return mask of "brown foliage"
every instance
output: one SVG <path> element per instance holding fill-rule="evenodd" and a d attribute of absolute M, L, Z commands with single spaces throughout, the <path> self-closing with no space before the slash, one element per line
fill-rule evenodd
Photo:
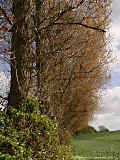
<path fill-rule="evenodd" d="M 107 65 L 111 57 L 110 50 L 106 47 L 108 44 L 108 39 L 106 39 L 105 30 L 108 25 L 109 21 L 109 17 L 110 12 L 109 8 L 110 2 L 101 0 L 102 1 L 92 1 L 90 0 L 81 2 L 79 1 L 75 1 L 71 5 L 70 1 L 52 1 L 47 1 L 41 5 L 42 10 L 39 10 L 38 23 L 41 19 L 41 23 L 37 25 L 37 32 L 39 36 L 37 49 L 39 57 L 37 63 L 40 69 L 38 67 L 38 80 L 39 96 L 43 99 L 49 98 L 50 103 L 53 108 L 51 112 L 56 115 L 59 120 L 60 125 L 65 127 L 74 132 L 79 126 L 85 126 L 92 117 L 93 113 L 98 105 L 98 91 L 106 81 L 106 74 L 108 70 Z"/>

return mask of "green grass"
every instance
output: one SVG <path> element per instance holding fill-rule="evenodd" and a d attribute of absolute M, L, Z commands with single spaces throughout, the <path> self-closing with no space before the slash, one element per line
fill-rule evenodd
<path fill-rule="evenodd" d="M 114 132 L 98 133 L 88 134 L 90 133 L 85 134 L 81 134 L 73 137 L 72 141 L 74 148 L 74 152 L 73 159 L 76 160 L 95 160 L 93 159 L 99 160 L 103 160 L 101 159 L 108 160 L 120 160 L 120 131 L 116 131 Z"/>

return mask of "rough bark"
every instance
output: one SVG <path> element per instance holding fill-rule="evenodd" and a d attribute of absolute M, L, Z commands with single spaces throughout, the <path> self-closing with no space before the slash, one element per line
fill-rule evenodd
<path fill-rule="evenodd" d="M 12 44 L 11 63 L 11 81 L 10 92 L 8 98 L 8 105 L 11 106 L 17 107 L 28 95 L 30 90 L 31 84 L 31 74 L 32 76 L 34 58 L 32 44 L 33 40 L 32 27 L 33 26 L 31 18 L 32 18 L 32 14 L 33 4 L 32 0 L 31 1 L 27 0 L 19 0 L 15 1 L 15 0 L 13 2 L 13 13 L 16 19 L 16 22 L 13 29 L 12 40 Z"/>

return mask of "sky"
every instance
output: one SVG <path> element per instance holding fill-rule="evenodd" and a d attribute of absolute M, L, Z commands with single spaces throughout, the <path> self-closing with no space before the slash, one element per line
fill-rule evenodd
<path fill-rule="evenodd" d="M 120 130 L 120 5 L 119 0 L 113 0 L 112 5 L 112 21 L 110 27 L 110 32 L 112 39 L 111 44 L 112 42 L 113 53 L 115 57 L 116 55 L 116 62 L 110 66 L 112 71 L 111 74 L 112 78 L 108 84 L 107 85 L 106 90 L 104 90 L 105 94 L 102 99 L 102 102 L 100 106 L 100 109 L 97 111 L 96 112 L 94 116 L 94 119 L 91 123 L 90 121 L 90 125 L 94 126 L 97 130 L 98 128 L 98 126 L 103 125 L 109 129 L 110 130 Z"/>
<path fill-rule="evenodd" d="M 110 27 L 110 34 L 111 32 L 112 42 L 111 40 L 113 51 L 113 55 L 117 57 L 117 62 L 111 65 L 112 72 L 111 73 L 112 78 L 111 79 L 107 85 L 105 90 L 104 91 L 105 93 L 103 97 L 102 96 L 102 101 L 99 108 L 95 113 L 93 121 L 90 122 L 90 125 L 94 126 L 97 130 L 98 128 L 98 126 L 103 125 L 109 129 L 110 130 L 120 130 L 120 61 L 120 28 L 119 30 L 120 24 L 120 5 L 119 0 L 113 0 L 112 7 L 112 21 Z M 5 64 L 1 62 L 0 67 L 0 93 L 3 89 L 6 93 L 8 91 L 9 81 L 4 74 L 4 72 L 1 72 L 2 71 L 8 69 L 8 66 Z M 5 89 L 6 87 L 6 91 Z M 101 92 L 103 92 L 102 90 Z"/>

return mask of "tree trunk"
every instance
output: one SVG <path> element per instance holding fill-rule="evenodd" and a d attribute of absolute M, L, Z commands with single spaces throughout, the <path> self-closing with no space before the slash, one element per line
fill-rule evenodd
<path fill-rule="evenodd" d="M 18 107 L 18 105 L 22 103 L 22 102 L 28 95 L 32 84 L 31 80 L 31 76 L 33 71 L 33 67 L 34 59 L 32 43 L 33 41 L 32 26 L 33 28 L 32 19 L 32 15 L 31 17 L 33 10 L 33 2 L 28 0 L 19 0 L 15 1 L 15 0 L 13 2 L 13 13 L 16 19 L 16 23 L 13 29 L 12 40 L 12 45 L 11 64 L 11 81 L 10 92 L 8 98 L 8 106 L 11 106 Z"/>

